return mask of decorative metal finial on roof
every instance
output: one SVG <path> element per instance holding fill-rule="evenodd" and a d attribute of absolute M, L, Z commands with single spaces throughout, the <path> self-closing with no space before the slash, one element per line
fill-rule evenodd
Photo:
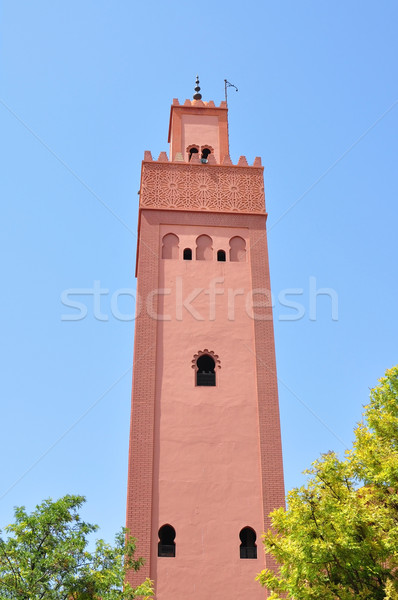
<path fill-rule="evenodd" d="M 201 89 L 199 85 L 199 77 L 197 74 L 196 81 L 196 86 L 194 89 L 196 93 L 193 95 L 193 99 L 196 100 L 201 100 L 202 96 L 200 93 L 200 89 Z"/>

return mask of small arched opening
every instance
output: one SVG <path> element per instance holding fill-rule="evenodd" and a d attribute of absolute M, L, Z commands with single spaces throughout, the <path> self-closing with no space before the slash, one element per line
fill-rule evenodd
<path fill-rule="evenodd" d="M 179 240 L 178 236 L 172 233 L 170 233 L 163 236 L 162 243 L 162 259 L 178 259 L 179 249 Z"/>
<path fill-rule="evenodd" d="M 208 162 L 208 157 L 210 153 L 211 155 L 211 151 L 210 149 L 205 147 L 205 148 L 202 149 L 201 158 L 201 162 L 206 163 Z"/>
<path fill-rule="evenodd" d="M 217 261 L 221 262 L 225 262 L 226 260 L 226 254 L 224 250 L 218 250 L 217 253 Z"/>
<path fill-rule="evenodd" d="M 230 261 L 235 262 L 246 262 L 246 243 L 244 239 L 238 236 L 234 236 L 236 237 L 231 238 L 229 243 L 230 247 Z"/>
<path fill-rule="evenodd" d="M 176 533 L 174 528 L 171 525 L 167 524 L 162 526 L 159 530 L 158 534 L 159 538 L 158 547 L 158 557 L 175 557 L 176 553 L 176 548 L 175 539 Z"/>
<path fill-rule="evenodd" d="M 192 250 L 189 248 L 185 248 L 183 252 L 183 260 L 192 260 Z"/>
<path fill-rule="evenodd" d="M 196 260 L 212 260 L 213 252 L 212 243 L 212 239 L 206 235 L 202 235 L 197 238 L 196 243 Z"/>
<path fill-rule="evenodd" d="M 198 358 L 196 363 L 197 367 L 196 376 L 196 386 L 216 386 L 215 360 L 208 354 L 203 354 Z"/>
<path fill-rule="evenodd" d="M 193 146 L 188 149 L 188 160 L 191 161 L 193 155 L 199 153 L 199 149 L 197 147 Z"/>
<path fill-rule="evenodd" d="M 257 559 L 256 533 L 251 527 L 244 527 L 240 532 L 239 536 L 241 541 L 240 548 L 240 559 Z"/>

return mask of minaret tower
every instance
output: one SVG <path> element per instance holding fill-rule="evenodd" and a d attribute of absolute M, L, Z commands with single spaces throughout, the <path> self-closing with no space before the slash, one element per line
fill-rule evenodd
<path fill-rule="evenodd" d="M 137 556 L 145 557 L 145 566 L 136 574 L 131 574 L 133 584 L 148 576 L 155 581 L 156 600 L 223 600 L 264 599 L 264 590 L 254 579 L 257 572 L 272 564 L 262 551 L 261 534 L 269 526 L 268 513 L 285 502 L 267 244 L 263 168 L 258 157 L 250 167 L 243 155 L 235 166 L 229 156 L 227 104 L 202 101 L 198 79 L 193 99 L 180 104 L 175 98 L 171 107 L 169 132 L 170 156 L 163 151 L 156 161 L 147 150 L 142 164 L 139 215 L 137 261 L 137 312 L 135 335 L 127 512 L 127 526 L 137 539 Z"/>

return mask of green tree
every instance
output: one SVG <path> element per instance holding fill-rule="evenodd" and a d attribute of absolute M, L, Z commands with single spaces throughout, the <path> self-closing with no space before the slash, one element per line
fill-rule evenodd
<path fill-rule="evenodd" d="M 28 515 L 24 507 L 16 507 L 15 512 L 15 522 L 4 528 L 8 535 L 7 539 L 0 538 L 0 600 L 88 600 L 92 599 L 111 600 L 130 600 L 141 596 L 147 598 L 152 595 L 151 581 L 147 580 L 140 586 L 134 589 L 124 581 L 126 573 L 129 569 L 138 570 L 143 563 L 142 559 L 134 559 L 135 541 L 123 529 L 116 537 L 114 545 L 107 544 L 102 540 L 98 540 L 93 551 L 88 550 L 89 535 L 97 530 L 97 526 L 82 521 L 78 512 L 85 500 L 82 496 L 68 495 L 56 501 L 46 500 Z"/>
<path fill-rule="evenodd" d="M 287 509 L 280 508 L 272 513 L 272 529 L 264 535 L 265 550 L 274 557 L 279 567 L 276 571 L 263 570 L 257 579 L 272 592 L 269 600 L 288 598 L 296 600 L 373 600 L 398 598 L 398 366 L 389 370 L 370 394 L 370 402 L 365 408 L 362 422 L 356 427 L 354 445 L 341 460 L 333 451 L 323 456 L 306 472 L 309 476 L 306 485 L 288 492 Z"/>

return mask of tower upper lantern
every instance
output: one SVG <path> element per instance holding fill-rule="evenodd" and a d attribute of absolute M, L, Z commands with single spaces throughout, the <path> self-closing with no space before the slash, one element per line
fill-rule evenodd
<path fill-rule="evenodd" d="M 178 100 L 174 99 L 171 107 L 170 118 L 169 136 L 168 140 L 170 144 L 170 159 L 188 161 L 192 158 L 192 154 L 197 154 L 199 159 L 208 159 L 208 154 L 213 154 L 215 161 L 220 164 L 229 153 L 228 136 L 228 123 L 227 118 L 228 110 L 225 101 L 221 102 L 220 106 L 216 107 L 213 101 L 205 102 L 201 100 L 186 100 L 184 104 L 180 105 Z M 203 150 L 211 152 L 203 154 Z"/>
<path fill-rule="evenodd" d="M 186 100 L 184 104 L 180 105 L 178 100 L 174 99 L 171 107 L 170 118 L 169 136 L 168 140 L 170 144 L 170 160 L 180 160 L 189 161 L 194 158 L 204 161 L 209 159 L 209 155 L 213 155 L 216 162 L 220 164 L 229 153 L 228 136 L 227 106 L 225 101 L 221 102 L 220 106 L 216 107 L 213 101 L 204 102 L 200 93 L 199 80 L 197 77 L 193 100 Z"/>

